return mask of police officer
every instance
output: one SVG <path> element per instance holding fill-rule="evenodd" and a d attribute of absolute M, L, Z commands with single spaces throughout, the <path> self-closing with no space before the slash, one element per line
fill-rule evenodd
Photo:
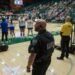
<path fill-rule="evenodd" d="M 30 72 L 31 69 L 30 69 L 32 65 L 32 75 L 45 75 L 46 73 L 46 69 L 47 71 L 49 64 L 50 66 L 51 61 L 51 57 L 54 50 L 54 39 L 51 33 L 46 30 L 46 21 L 45 21 L 41 19 L 40 19 L 36 21 L 35 27 L 35 31 L 39 32 L 38 33 L 37 36 L 33 38 L 29 46 L 29 52 L 30 54 L 27 66 L 27 72 Z"/>
<path fill-rule="evenodd" d="M 70 16 L 67 16 L 65 20 L 65 22 L 62 27 L 60 32 L 61 38 L 61 56 L 59 57 L 57 57 L 57 59 L 61 60 L 65 59 L 64 58 L 65 55 L 67 59 L 69 56 L 69 47 L 70 37 L 72 30 L 72 25 Z"/>

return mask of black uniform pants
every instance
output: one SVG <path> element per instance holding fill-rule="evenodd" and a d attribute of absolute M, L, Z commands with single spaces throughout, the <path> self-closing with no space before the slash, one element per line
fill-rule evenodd
<path fill-rule="evenodd" d="M 33 65 L 32 75 L 46 75 L 46 72 L 49 66 L 51 61 L 49 60 L 50 61 L 40 63 L 34 64 L 33 63 L 34 67 Z"/>
<path fill-rule="evenodd" d="M 2 32 L 2 41 L 4 41 L 4 36 L 6 41 L 8 40 L 8 32 Z"/>
<path fill-rule="evenodd" d="M 70 37 L 68 36 L 62 36 L 61 39 L 61 58 L 64 58 L 65 54 L 67 58 L 69 55 L 69 45 Z"/>

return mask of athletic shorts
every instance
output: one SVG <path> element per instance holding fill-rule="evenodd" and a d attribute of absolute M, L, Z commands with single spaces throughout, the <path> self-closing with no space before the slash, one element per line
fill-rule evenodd
<path fill-rule="evenodd" d="M 22 29 L 26 27 L 25 26 L 19 26 L 21 30 Z"/>
<path fill-rule="evenodd" d="M 32 30 L 34 28 L 28 28 L 28 30 Z"/>
<path fill-rule="evenodd" d="M 10 30 L 14 30 L 14 27 L 10 27 Z"/>

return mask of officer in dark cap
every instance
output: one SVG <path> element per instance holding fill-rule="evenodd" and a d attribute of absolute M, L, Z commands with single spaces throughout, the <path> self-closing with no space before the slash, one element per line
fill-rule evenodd
<path fill-rule="evenodd" d="M 35 27 L 35 31 L 39 32 L 38 33 L 37 36 L 32 39 L 30 45 L 29 44 L 29 49 L 28 49 L 30 54 L 27 66 L 27 72 L 30 72 L 31 70 L 31 65 L 32 67 L 32 75 L 45 75 L 48 68 L 51 62 L 51 57 L 54 50 L 54 39 L 51 33 L 46 30 L 46 21 L 41 19 L 40 19 L 36 21 Z"/>

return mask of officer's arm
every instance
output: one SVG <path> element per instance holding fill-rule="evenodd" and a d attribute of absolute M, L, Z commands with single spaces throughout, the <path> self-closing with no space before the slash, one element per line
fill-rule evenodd
<path fill-rule="evenodd" d="M 35 59 L 37 52 L 38 48 L 37 43 L 38 43 L 37 39 L 33 38 L 35 39 L 31 40 L 30 47 L 29 45 L 28 51 L 30 54 L 28 61 L 27 67 L 28 73 L 30 70 L 32 64 L 33 66 L 33 63 Z"/>
<path fill-rule="evenodd" d="M 28 63 L 27 67 L 30 68 L 33 63 L 36 56 L 36 53 L 31 53 L 29 57 Z"/>

